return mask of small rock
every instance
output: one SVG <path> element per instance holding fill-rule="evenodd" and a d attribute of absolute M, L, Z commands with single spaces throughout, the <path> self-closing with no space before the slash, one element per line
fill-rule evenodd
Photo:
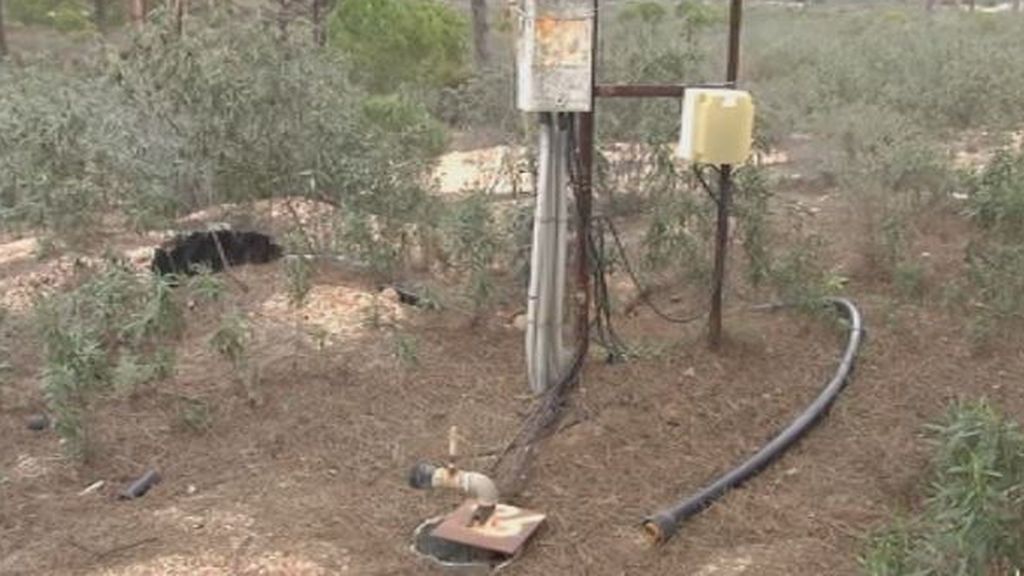
<path fill-rule="evenodd" d="M 192 496 L 190 495 L 194 495 L 197 491 L 197 487 L 194 484 L 189 484 L 186 489 L 186 494 Z"/>
<path fill-rule="evenodd" d="M 696 376 L 696 372 L 694 367 L 690 367 L 684 372 L 684 376 L 691 378 L 695 378 Z"/>
<path fill-rule="evenodd" d="M 28 429 L 35 431 L 42 431 L 49 427 L 49 418 L 44 414 L 38 414 L 28 417 L 26 424 Z"/>
<path fill-rule="evenodd" d="M 527 328 L 528 323 L 528 319 L 526 314 L 520 314 L 513 318 L 512 325 L 517 329 L 524 332 Z"/>
<path fill-rule="evenodd" d="M 401 297 L 397 290 L 393 287 L 387 287 L 380 292 L 381 297 L 386 301 L 394 303 L 400 303 Z"/>

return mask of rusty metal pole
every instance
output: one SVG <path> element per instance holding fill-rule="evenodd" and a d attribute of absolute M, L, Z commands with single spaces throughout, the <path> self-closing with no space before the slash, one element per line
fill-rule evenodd
<path fill-rule="evenodd" d="M 716 350 L 720 347 L 722 338 L 722 314 L 729 232 L 729 216 L 732 198 L 732 165 L 721 165 L 720 169 L 719 188 L 717 208 L 717 229 L 715 246 L 712 296 L 709 317 L 709 347 Z M 731 0 L 730 12 L 728 56 L 726 76 L 727 82 L 735 85 L 738 75 L 740 40 L 740 28 L 742 13 L 742 0 Z"/>
<path fill-rule="evenodd" d="M 578 114 L 576 126 L 577 134 L 577 153 L 579 161 L 579 182 L 576 188 L 578 221 L 576 238 L 577 266 L 576 294 L 577 312 L 576 335 L 580 357 L 585 358 L 589 347 L 590 325 L 589 315 L 591 303 L 590 276 L 590 251 L 589 246 L 592 205 L 594 139 L 595 131 L 595 89 L 591 89 L 591 111 Z M 596 88 L 597 83 L 596 66 L 598 54 L 598 1 L 594 0 L 593 5 L 594 12 L 591 61 L 592 71 L 592 84 Z"/>

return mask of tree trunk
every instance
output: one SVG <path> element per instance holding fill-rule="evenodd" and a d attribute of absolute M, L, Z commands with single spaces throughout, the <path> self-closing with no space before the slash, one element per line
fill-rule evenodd
<path fill-rule="evenodd" d="M 277 17 L 277 21 L 279 32 L 279 37 L 281 41 L 285 41 L 287 38 L 287 29 L 289 21 L 289 16 L 290 0 L 277 0 L 279 5 Z"/>
<path fill-rule="evenodd" d="M 94 0 L 93 3 L 94 10 L 93 11 L 93 17 L 96 27 L 102 32 L 106 27 L 107 16 L 106 15 L 106 0 Z"/>
<path fill-rule="evenodd" d="M 974 12 L 976 9 L 976 0 L 969 0 L 969 8 L 970 12 Z"/>
<path fill-rule="evenodd" d="M 185 6 L 186 0 L 173 0 L 173 20 L 174 30 L 177 37 L 181 37 L 183 32 L 183 23 L 185 15 Z"/>
<path fill-rule="evenodd" d="M 326 45 L 326 37 L 324 23 L 326 9 L 325 0 L 312 0 L 313 37 L 315 45 L 322 47 Z"/>
<path fill-rule="evenodd" d="M 926 0 L 925 4 L 926 10 L 926 11 L 931 12 L 933 12 L 935 8 L 936 0 Z"/>
<path fill-rule="evenodd" d="M 471 4 L 474 48 L 475 58 L 479 67 L 489 63 L 490 57 L 488 46 L 488 32 L 487 9 L 486 0 L 472 0 Z"/>
<path fill-rule="evenodd" d="M 145 5 L 144 0 L 128 0 L 129 4 L 129 13 L 132 24 L 136 31 L 141 31 L 143 27 L 145 16 Z"/>
<path fill-rule="evenodd" d="M 1014 0 L 1013 5 L 1014 12 L 1018 12 L 1017 13 L 1021 12 L 1022 7 L 1022 3 L 1021 0 Z"/>
<path fill-rule="evenodd" d="M 0 59 L 3 59 L 8 53 L 4 23 L 3 4 L 3 0 L 0 0 Z"/>

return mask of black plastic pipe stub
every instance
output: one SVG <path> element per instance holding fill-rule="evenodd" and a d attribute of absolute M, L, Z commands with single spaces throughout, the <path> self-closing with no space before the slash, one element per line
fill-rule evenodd
<path fill-rule="evenodd" d="M 142 497 L 154 486 L 159 483 L 162 479 L 158 471 L 154 470 L 149 470 L 142 476 L 136 480 L 117 497 L 122 500 L 130 500 Z"/>
<path fill-rule="evenodd" d="M 424 461 L 415 465 L 411 470 L 409 476 L 409 485 L 415 489 L 428 489 L 432 487 L 433 476 L 437 467 Z"/>
<path fill-rule="evenodd" d="M 644 519 L 642 527 L 651 544 L 660 544 L 667 541 L 673 537 L 679 528 L 679 524 L 672 515 L 662 512 Z"/>

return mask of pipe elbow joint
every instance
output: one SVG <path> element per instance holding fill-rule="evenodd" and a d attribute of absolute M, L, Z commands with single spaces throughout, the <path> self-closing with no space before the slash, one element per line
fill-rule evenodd
<path fill-rule="evenodd" d="M 433 480 L 437 467 L 426 462 L 419 462 L 411 470 L 409 476 L 409 484 L 412 488 L 417 489 L 425 490 L 433 488 Z"/>
<path fill-rule="evenodd" d="M 460 491 L 477 500 L 481 506 L 493 508 L 498 503 L 499 493 L 496 485 L 492 479 L 482 473 L 465 471 L 436 466 L 426 462 L 422 462 L 415 465 L 409 473 L 409 484 L 412 488 L 419 489 L 449 488 Z"/>
<path fill-rule="evenodd" d="M 497 504 L 499 496 L 498 490 L 493 480 L 483 474 L 475 472 L 461 472 L 461 483 L 466 493 L 477 500 L 480 505 L 493 508 Z"/>

